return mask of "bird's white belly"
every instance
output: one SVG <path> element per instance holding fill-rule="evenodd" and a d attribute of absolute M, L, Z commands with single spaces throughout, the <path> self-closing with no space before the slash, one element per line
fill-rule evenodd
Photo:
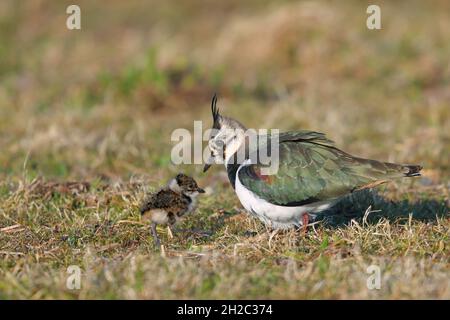
<path fill-rule="evenodd" d="M 265 200 L 260 198 L 255 194 L 242 185 L 238 178 L 239 169 L 236 174 L 235 189 L 237 195 L 241 203 L 249 213 L 259 218 L 263 222 L 271 227 L 285 229 L 290 227 L 302 225 L 302 218 L 303 214 L 307 213 L 314 217 L 311 213 L 315 213 L 328 209 L 335 201 L 318 202 L 303 206 L 295 206 L 297 207 L 275 205 Z"/>

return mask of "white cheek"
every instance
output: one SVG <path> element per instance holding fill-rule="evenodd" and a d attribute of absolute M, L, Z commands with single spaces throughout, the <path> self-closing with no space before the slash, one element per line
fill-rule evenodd
<path fill-rule="evenodd" d="M 238 163 L 242 163 L 245 159 L 245 156 L 244 149 L 241 149 L 242 141 L 242 139 L 237 138 L 232 140 L 228 145 L 227 143 L 226 152 L 225 163 L 229 163 L 230 158 L 232 158 L 237 151 L 240 150 L 240 151 L 237 158 Z"/>
<path fill-rule="evenodd" d="M 212 157 L 214 161 L 215 164 L 222 164 L 223 162 L 223 157 L 222 152 L 220 152 L 214 149 L 210 149 L 212 150 Z"/>
<path fill-rule="evenodd" d="M 194 197 L 198 196 L 199 192 L 197 191 L 194 191 L 192 192 L 185 193 L 189 196 Z"/>
<path fill-rule="evenodd" d="M 176 180 L 177 179 L 172 179 L 169 183 L 169 188 L 173 191 L 177 192 L 181 192 L 181 190 Z"/>

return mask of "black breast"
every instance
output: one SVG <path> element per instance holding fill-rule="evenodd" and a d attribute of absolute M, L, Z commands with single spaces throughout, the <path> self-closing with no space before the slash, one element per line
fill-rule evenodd
<path fill-rule="evenodd" d="M 227 167 L 226 167 L 229 180 L 233 188 L 234 190 L 235 188 L 235 184 L 236 174 L 240 166 L 239 164 L 228 164 Z"/>

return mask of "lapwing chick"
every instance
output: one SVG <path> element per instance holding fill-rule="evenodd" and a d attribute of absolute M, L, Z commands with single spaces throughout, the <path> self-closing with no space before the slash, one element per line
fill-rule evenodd
<path fill-rule="evenodd" d="M 185 216 L 195 210 L 197 206 L 197 196 L 205 191 L 199 187 L 194 179 L 184 174 L 180 173 L 174 178 L 170 180 L 167 186 L 148 196 L 144 201 L 140 209 L 141 215 L 146 219 L 151 220 L 151 232 L 157 247 L 160 247 L 160 242 L 156 228 L 157 225 L 166 225 L 170 229 Z"/>
<path fill-rule="evenodd" d="M 310 217 L 317 213 L 327 209 L 345 196 L 357 190 L 368 189 L 395 179 L 420 176 L 422 166 L 417 165 L 390 163 L 353 156 L 341 150 L 321 132 L 302 130 L 266 135 L 255 135 L 265 143 L 247 144 L 249 135 L 245 135 L 246 129 L 242 124 L 234 119 L 220 115 L 217 105 L 217 99 L 215 95 L 212 101 L 213 133 L 209 140 L 210 158 L 204 168 L 204 172 L 214 163 L 224 163 L 231 184 L 244 208 L 253 216 L 259 218 L 262 222 L 275 229 L 281 229 L 308 225 Z M 269 154 L 267 149 L 269 145 L 278 149 L 277 169 L 269 172 L 267 163 L 260 160 L 259 156 Z"/>

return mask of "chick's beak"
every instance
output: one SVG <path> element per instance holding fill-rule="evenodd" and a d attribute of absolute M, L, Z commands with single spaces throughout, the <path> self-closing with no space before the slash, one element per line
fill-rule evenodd
<path fill-rule="evenodd" d="M 199 188 L 196 190 L 200 193 L 205 193 L 205 190 L 201 188 Z"/>
<path fill-rule="evenodd" d="M 203 167 L 203 172 L 206 172 L 211 166 L 211 164 L 207 164 L 209 163 L 205 164 L 204 169 Z"/>

